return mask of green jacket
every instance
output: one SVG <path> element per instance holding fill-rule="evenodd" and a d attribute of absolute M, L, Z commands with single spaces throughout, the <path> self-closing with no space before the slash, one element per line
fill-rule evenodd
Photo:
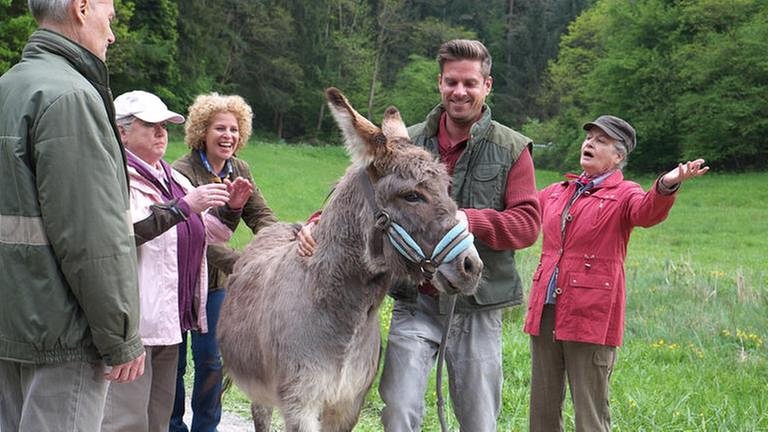
<path fill-rule="evenodd" d="M 519 133 L 491 119 L 491 109 L 485 105 L 482 118 L 472 126 L 466 149 L 457 162 L 452 177 L 451 195 L 460 208 L 473 208 L 477 209 L 492 208 L 500 211 L 504 209 L 504 198 L 506 190 L 507 174 L 522 152 L 531 144 L 531 140 Z M 514 250 L 494 251 L 477 238 L 474 243 L 484 263 L 483 279 L 476 294 L 472 296 L 459 296 L 456 305 L 456 311 L 465 313 L 480 310 L 487 310 L 520 304 L 522 300 L 522 284 L 515 265 Z M 434 155 L 439 155 L 437 133 L 443 108 L 439 105 L 426 116 L 426 121 L 407 128 L 414 144 L 429 149 Z M 447 311 L 447 295 L 440 294 L 440 311 Z"/>
<path fill-rule="evenodd" d="M 242 209 L 242 219 L 254 234 L 264 227 L 278 221 L 266 202 L 252 178 L 248 164 L 243 160 L 233 157 L 231 161 L 233 170 L 229 177 L 231 181 L 238 177 L 242 177 L 254 183 L 254 191 Z M 225 286 L 227 275 L 231 273 L 234 264 L 239 256 L 239 252 L 226 244 L 210 244 L 207 251 L 209 290 L 221 289 Z M 174 162 L 171 166 L 190 180 L 194 187 L 210 183 L 214 181 L 213 175 L 207 171 L 201 160 L 198 152 L 192 151 Z"/>
<path fill-rule="evenodd" d="M 19 62 L 0 78 L 0 201 L 0 346 L 0 358 L 19 362 L 43 364 L 76 361 L 105 361 L 109 366 L 125 363 L 139 356 L 144 350 L 138 334 L 139 307 L 134 240 L 131 236 L 128 185 L 124 154 L 114 120 L 114 110 L 106 65 L 85 48 L 56 33 L 42 29 L 32 33 Z"/>

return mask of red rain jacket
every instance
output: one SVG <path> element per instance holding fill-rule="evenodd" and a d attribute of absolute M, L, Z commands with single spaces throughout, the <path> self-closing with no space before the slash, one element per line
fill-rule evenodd
<path fill-rule="evenodd" d="M 533 277 L 524 331 L 532 335 L 538 335 L 549 280 L 556 266 L 560 268 L 557 282 L 558 294 L 556 298 L 555 340 L 572 341 L 614 346 L 622 345 L 625 314 L 625 278 L 624 265 L 630 234 L 635 226 L 648 227 L 658 224 L 666 218 L 677 194 L 665 195 L 658 194 L 656 182 L 647 193 L 636 182 L 624 181 L 622 171 L 617 171 L 595 188 L 584 193 L 570 208 L 572 218 L 566 225 L 565 234 L 561 235 L 561 213 L 577 187 L 574 182 L 561 182 L 553 184 L 538 193 L 541 206 L 543 241 L 541 258 Z"/>

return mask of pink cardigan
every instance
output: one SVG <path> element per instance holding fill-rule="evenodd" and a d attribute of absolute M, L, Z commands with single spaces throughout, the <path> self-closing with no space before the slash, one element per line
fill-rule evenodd
<path fill-rule="evenodd" d="M 137 247 L 138 259 L 138 273 L 140 296 L 140 334 L 144 345 L 149 346 L 173 345 L 181 342 L 181 331 L 178 304 L 178 277 L 177 238 L 176 229 L 170 229 L 159 236 Z M 149 205 L 163 203 L 165 200 L 158 189 L 135 171 L 132 167 L 128 167 L 130 182 L 131 219 L 133 223 L 143 220 L 150 215 Z M 194 299 L 197 308 L 198 326 L 203 333 L 207 332 L 206 302 L 207 298 L 207 264 L 204 252 L 201 264 L 200 277 Z M 232 236 L 232 231 L 216 218 L 206 212 L 203 216 L 206 233 L 206 244 L 226 242 Z M 188 179 L 173 169 L 174 178 L 187 192 L 193 188 Z"/>

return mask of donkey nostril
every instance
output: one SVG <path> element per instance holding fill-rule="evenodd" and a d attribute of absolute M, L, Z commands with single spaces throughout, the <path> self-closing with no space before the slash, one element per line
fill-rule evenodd
<path fill-rule="evenodd" d="M 474 265 L 470 257 L 466 257 L 465 256 L 463 265 L 465 273 L 472 273 L 473 271 Z"/>

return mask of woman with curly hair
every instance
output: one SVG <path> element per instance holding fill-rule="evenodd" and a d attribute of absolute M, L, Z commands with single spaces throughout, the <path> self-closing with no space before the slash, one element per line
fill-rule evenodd
<path fill-rule="evenodd" d="M 196 186 L 204 184 L 231 181 L 238 177 L 243 177 L 253 182 L 249 167 L 246 162 L 236 157 L 236 153 L 245 146 L 252 132 L 252 110 L 242 97 L 235 95 L 223 95 L 212 93 L 198 96 L 190 107 L 185 128 L 185 141 L 192 151 L 173 163 L 173 167 L 184 175 Z M 217 245 L 208 248 L 208 294 L 207 305 L 208 333 L 191 332 L 191 345 L 194 364 L 194 379 L 191 404 L 193 415 L 190 430 L 183 422 L 185 403 L 184 373 L 186 369 L 187 335 L 183 333 L 180 347 L 175 402 L 169 430 L 173 432 L 214 432 L 220 420 L 221 414 L 222 362 L 216 339 L 216 326 L 225 294 L 224 283 L 238 256 L 239 252 L 226 245 Z M 252 194 L 242 209 L 242 219 L 254 233 L 277 220 L 254 182 Z"/>

